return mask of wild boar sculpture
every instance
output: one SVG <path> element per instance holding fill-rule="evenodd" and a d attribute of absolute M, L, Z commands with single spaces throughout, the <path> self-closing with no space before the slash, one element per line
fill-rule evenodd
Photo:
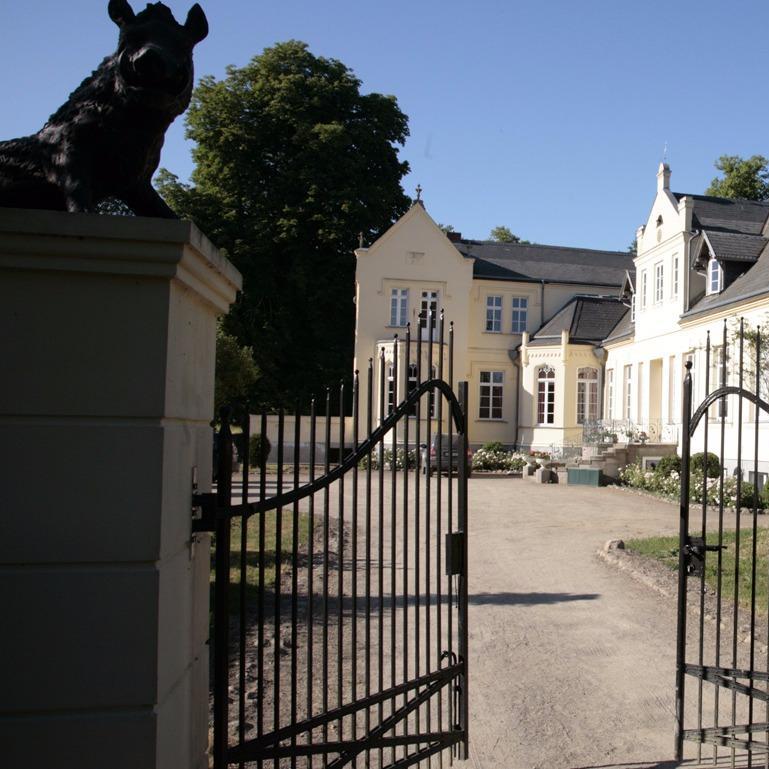
<path fill-rule="evenodd" d="M 110 0 L 107 13 L 120 29 L 118 48 L 79 86 L 39 132 L 31 136 L 0 142 L 0 206 L 85 212 L 94 210 L 99 202 L 110 197 L 120 200 L 137 215 L 176 218 L 173 212 L 153 188 L 150 182 L 159 162 L 166 129 L 189 105 L 193 83 L 192 48 L 208 34 L 207 18 L 198 4 L 192 6 L 183 26 L 176 22 L 170 9 L 161 3 L 148 4 L 146 9 L 135 15 L 127 0 Z"/>

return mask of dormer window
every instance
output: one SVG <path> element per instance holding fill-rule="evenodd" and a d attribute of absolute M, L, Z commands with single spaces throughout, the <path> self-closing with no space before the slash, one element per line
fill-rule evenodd
<path fill-rule="evenodd" d="M 723 271 L 719 262 L 717 259 L 711 258 L 708 264 L 708 282 L 707 280 L 708 289 L 707 294 L 719 294 L 723 287 Z"/>
<path fill-rule="evenodd" d="M 630 321 L 635 323 L 636 307 L 636 298 L 633 292 L 630 299 Z"/>

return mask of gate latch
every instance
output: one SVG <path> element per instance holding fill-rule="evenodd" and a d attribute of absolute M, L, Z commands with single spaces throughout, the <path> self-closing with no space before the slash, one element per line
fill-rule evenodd
<path fill-rule="evenodd" d="M 689 541 L 685 547 L 686 572 L 687 576 L 698 577 L 703 575 L 704 571 L 705 553 L 709 551 L 714 552 L 725 549 L 726 545 L 706 545 L 705 540 L 701 537 L 689 537 Z"/>
<path fill-rule="evenodd" d="M 448 576 L 464 574 L 464 532 L 447 532 L 445 536 L 445 574 Z"/>
<path fill-rule="evenodd" d="M 205 493 L 193 492 L 191 508 L 192 526 L 193 533 L 204 532 L 214 532 L 216 528 L 217 496 L 215 493 Z"/>

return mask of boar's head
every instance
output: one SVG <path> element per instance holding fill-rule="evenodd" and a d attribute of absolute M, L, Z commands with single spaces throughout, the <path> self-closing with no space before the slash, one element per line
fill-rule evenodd
<path fill-rule="evenodd" d="M 194 46 L 208 35 L 208 25 L 204 12 L 197 3 L 191 8 L 183 25 L 176 22 L 170 9 L 161 3 L 150 3 L 141 13 L 135 14 L 127 0 L 110 0 L 108 10 L 110 18 L 121 28 L 116 59 L 122 87 L 127 93 L 140 92 L 142 102 L 157 109 L 165 109 L 179 115 L 189 103 L 193 82 L 192 50 Z"/>

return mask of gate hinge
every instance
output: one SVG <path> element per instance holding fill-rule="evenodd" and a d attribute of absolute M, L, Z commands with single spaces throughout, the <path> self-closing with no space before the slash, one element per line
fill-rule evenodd
<path fill-rule="evenodd" d="M 214 532 L 216 528 L 217 508 L 217 495 L 214 493 L 201 493 L 195 492 L 192 496 L 191 514 L 192 516 L 192 532 Z"/>
<path fill-rule="evenodd" d="M 685 556 L 686 572 L 687 576 L 698 577 L 702 576 L 704 572 L 705 552 L 717 552 L 720 550 L 726 549 L 726 545 L 706 545 L 705 540 L 701 537 L 688 537 L 689 541 L 685 546 Z"/>
<path fill-rule="evenodd" d="M 457 575 L 461 575 L 465 573 L 464 564 L 464 532 L 447 532 L 445 536 L 445 574 L 448 576 Z"/>

